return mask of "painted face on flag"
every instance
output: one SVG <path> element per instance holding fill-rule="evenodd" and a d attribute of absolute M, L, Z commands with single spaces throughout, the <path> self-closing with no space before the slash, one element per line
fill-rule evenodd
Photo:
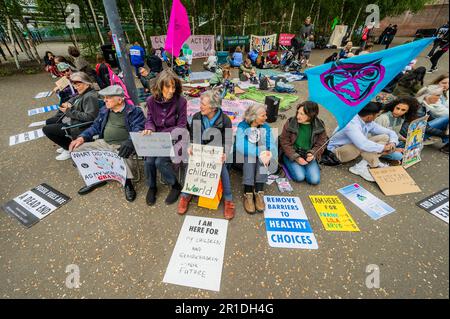
<path fill-rule="evenodd" d="M 349 106 L 356 106 L 363 102 L 376 88 L 381 83 L 384 78 L 385 73 L 385 69 L 383 65 L 381 65 L 381 59 L 376 60 L 364 63 L 352 63 L 338 62 L 333 64 L 330 69 L 320 75 L 320 79 L 324 87 L 338 97 L 342 101 Z"/>

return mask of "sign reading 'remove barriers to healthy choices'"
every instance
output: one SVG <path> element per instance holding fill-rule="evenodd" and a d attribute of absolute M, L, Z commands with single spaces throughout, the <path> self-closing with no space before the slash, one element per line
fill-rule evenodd
<path fill-rule="evenodd" d="M 18 220 L 26 227 L 31 227 L 45 217 L 69 201 L 71 198 L 63 194 L 48 185 L 44 183 L 20 195 L 2 206 L 4 211 Z"/>
<path fill-rule="evenodd" d="M 434 215 L 448 224 L 449 222 L 449 189 L 447 188 L 439 192 L 432 195 L 417 203 L 418 206 L 424 209 L 428 212 Z"/>
<path fill-rule="evenodd" d="M 314 196 L 310 195 L 309 197 L 321 220 L 325 229 L 328 231 L 356 232 L 360 231 L 357 225 L 350 214 L 349 214 L 344 205 L 337 196 L 324 196 L 320 195 Z"/>
<path fill-rule="evenodd" d="M 151 157 L 173 157 L 174 153 L 171 135 L 170 133 L 153 133 L 150 135 L 143 136 L 141 133 L 135 132 L 129 132 L 134 145 L 136 152 L 138 156 Z"/>
<path fill-rule="evenodd" d="M 223 162 L 222 161 L 223 147 L 216 147 L 207 145 L 193 144 L 193 155 L 189 157 L 188 168 L 186 174 L 184 187 L 182 192 L 198 196 L 214 199 L 216 194 L 221 174 Z"/>
<path fill-rule="evenodd" d="M 362 210 L 373 219 L 377 220 L 396 211 L 390 206 L 376 197 L 358 184 L 353 184 L 338 190 L 338 192 L 343 195 Z"/>
<path fill-rule="evenodd" d="M 114 152 L 106 151 L 82 151 L 78 152 L 71 152 L 71 156 L 86 184 L 88 186 L 107 180 L 116 180 L 124 186 L 126 181 L 126 166 L 123 159 Z"/>
<path fill-rule="evenodd" d="M 13 136 L 10 136 L 9 145 L 10 146 L 14 146 L 14 145 L 26 142 L 40 138 L 44 136 L 42 129 L 38 129 L 38 130 L 31 131 L 23 133 L 18 134 Z"/>
<path fill-rule="evenodd" d="M 266 207 L 264 215 L 268 240 L 271 247 L 278 248 L 311 249 L 318 249 L 318 244 L 299 197 L 264 196 L 264 199 Z"/>
<path fill-rule="evenodd" d="M 186 216 L 166 272 L 162 282 L 215 291 L 220 291 L 221 280 L 228 225 L 228 221 L 223 219 L 216 219 L 190 216 Z"/>
<path fill-rule="evenodd" d="M 380 168 L 370 169 L 371 174 L 380 188 L 386 196 L 406 194 L 412 193 L 421 192 L 421 190 L 415 182 L 402 166 L 391 166 Z"/>

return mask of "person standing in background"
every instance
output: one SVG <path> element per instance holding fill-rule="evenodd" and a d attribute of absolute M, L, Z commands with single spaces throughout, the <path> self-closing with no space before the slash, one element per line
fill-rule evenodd
<path fill-rule="evenodd" d="M 135 70 L 136 77 L 139 77 L 139 68 L 144 66 L 145 62 L 145 49 L 140 46 L 139 42 L 136 41 L 133 46 L 130 47 L 129 51 L 131 64 L 134 66 Z"/>

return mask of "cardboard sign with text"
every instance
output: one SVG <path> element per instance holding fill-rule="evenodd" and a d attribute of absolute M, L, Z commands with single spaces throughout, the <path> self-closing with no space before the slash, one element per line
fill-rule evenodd
<path fill-rule="evenodd" d="M 389 167 L 370 169 L 371 174 L 380 188 L 386 196 L 390 196 L 397 195 L 421 192 L 421 190 L 415 182 L 402 166 L 393 166 Z"/>
<path fill-rule="evenodd" d="M 59 79 L 59 80 L 55 82 L 56 85 L 60 91 L 65 89 L 67 86 L 71 85 L 69 79 L 68 79 L 64 76 Z"/>

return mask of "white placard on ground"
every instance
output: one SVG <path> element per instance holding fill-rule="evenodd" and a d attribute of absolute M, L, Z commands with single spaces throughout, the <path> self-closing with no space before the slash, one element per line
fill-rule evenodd
<path fill-rule="evenodd" d="M 51 91 L 43 91 L 45 92 L 41 92 L 35 95 L 37 96 L 33 97 L 36 99 L 45 98 L 51 96 L 53 92 Z"/>
<path fill-rule="evenodd" d="M 166 272 L 162 282 L 185 286 L 215 291 L 220 291 L 221 278 L 222 274 L 224 254 L 226 244 L 228 220 L 188 216 L 186 216 Z"/>
<path fill-rule="evenodd" d="M 59 108 L 58 104 L 53 104 L 55 105 L 51 105 L 43 107 L 33 109 L 29 110 L 28 111 L 28 116 L 30 116 L 38 114 L 50 112 L 58 109 Z"/>
<path fill-rule="evenodd" d="M 116 153 L 108 151 L 83 151 L 79 152 L 71 152 L 71 156 L 86 184 L 88 186 L 107 180 L 116 180 L 124 186 L 126 181 L 126 166 L 123 159 Z"/>
<path fill-rule="evenodd" d="M 174 157 L 174 152 L 171 135 L 170 133 L 153 133 L 150 135 L 143 136 L 141 133 L 133 132 L 129 132 L 134 145 L 136 152 L 138 156 L 153 157 Z"/>
<path fill-rule="evenodd" d="M 37 139 L 44 136 L 42 129 L 38 129 L 38 130 L 31 131 L 23 133 L 18 134 L 13 136 L 10 136 L 9 142 L 9 146 L 11 146 L 25 142 L 26 142 Z"/>
<path fill-rule="evenodd" d="M 42 126 L 46 125 L 46 121 L 38 121 L 40 122 L 35 122 L 31 123 L 28 127 L 35 127 Z"/>
<path fill-rule="evenodd" d="M 268 240 L 271 247 L 278 248 L 311 249 L 318 249 L 318 244 L 299 197 L 269 196 L 265 196 L 264 199 L 266 207 L 264 215 Z"/>
<path fill-rule="evenodd" d="M 396 211 L 390 206 L 386 203 L 376 197 L 358 184 L 352 184 L 337 191 L 343 195 L 362 210 L 373 219 L 377 220 Z"/>

